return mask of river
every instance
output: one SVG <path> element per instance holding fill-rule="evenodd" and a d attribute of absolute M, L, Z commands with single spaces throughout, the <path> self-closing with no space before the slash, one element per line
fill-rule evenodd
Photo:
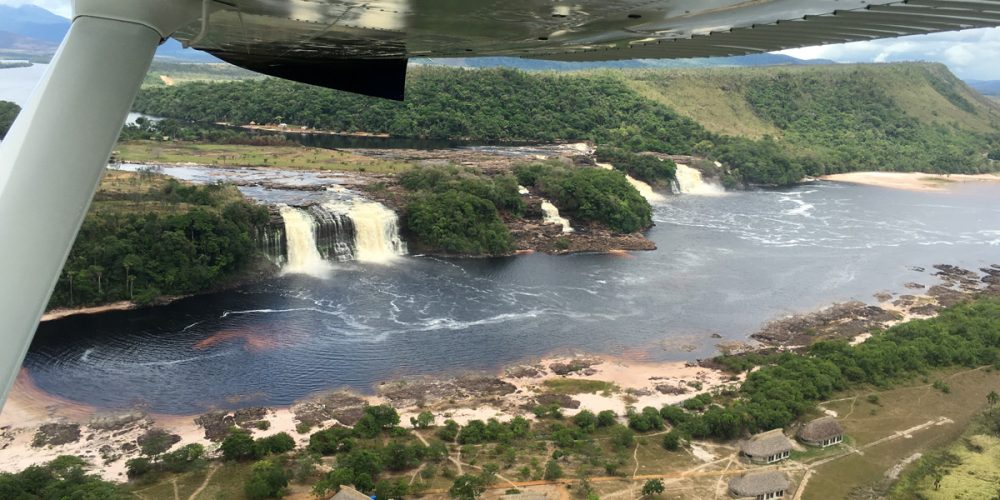
<path fill-rule="evenodd" d="M 687 360 L 711 355 L 722 340 L 743 340 L 771 318 L 851 299 L 873 302 L 872 293 L 883 290 L 901 291 L 905 282 L 934 283 L 929 272 L 916 270 L 942 262 L 977 268 L 1000 261 L 1000 185 L 964 184 L 948 192 L 914 192 L 823 182 L 788 189 L 730 193 L 723 196 L 672 196 L 655 207 L 656 226 L 648 233 L 660 250 L 624 255 L 524 256 L 494 259 L 444 259 L 411 255 L 391 260 L 392 264 L 335 263 L 326 279 L 291 274 L 235 290 L 183 299 L 164 307 L 67 318 L 42 324 L 24 365 L 41 390 L 98 407 L 144 406 L 159 412 L 190 414 L 208 408 L 287 404 L 316 391 L 345 386 L 369 392 L 378 382 L 401 376 L 495 369 L 507 364 L 556 352 L 582 351 L 661 360 Z"/>

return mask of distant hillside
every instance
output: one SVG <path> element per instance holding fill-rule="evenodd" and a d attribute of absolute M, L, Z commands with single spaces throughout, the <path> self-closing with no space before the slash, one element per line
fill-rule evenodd
<path fill-rule="evenodd" d="M 31 5 L 15 7 L 0 5 L 0 55 L 16 58 L 22 57 L 37 60 L 47 60 L 56 50 L 68 31 L 70 24 L 70 20 L 55 14 L 43 8 Z M 199 51 L 183 49 L 179 42 L 169 40 L 157 49 L 157 57 L 171 60 L 205 62 L 219 62 L 215 57 Z"/>
<path fill-rule="evenodd" d="M 53 43 L 57 45 L 62 39 L 69 27 L 69 20 L 36 6 L 26 5 L 15 7 L 0 5 L 0 31 L 14 34 L 40 41 Z"/>
<path fill-rule="evenodd" d="M 978 172 L 995 168 L 985 155 L 1000 142 L 1000 113 L 996 105 L 957 79 L 942 64 L 896 64 L 664 70 L 591 70 L 568 73 L 530 72 L 501 69 L 476 70 L 433 67 L 415 67 L 407 81 L 407 101 L 399 103 L 321 89 L 273 79 L 222 83 L 196 83 L 143 90 L 136 102 L 136 111 L 193 121 L 249 123 L 286 123 L 347 132 L 370 132 L 413 137 L 543 141 L 586 140 L 632 150 L 705 155 L 729 164 L 744 183 L 785 184 L 807 175 L 859 170 Z"/>
<path fill-rule="evenodd" d="M 568 62 L 525 59 L 510 57 L 442 58 L 416 58 L 411 60 L 411 64 L 420 65 L 477 68 L 510 68 L 531 71 L 577 71 L 591 69 L 641 69 L 664 68 L 739 67 L 793 65 L 836 64 L 831 60 L 803 60 L 788 55 L 764 53 L 739 56 L 725 57 L 678 59 L 643 59 L 616 61 L 582 62 Z"/>
<path fill-rule="evenodd" d="M 989 96 L 1000 96 L 1000 81 L 996 80 L 982 81 L 984 80 L 967 80 L 966 83 L 972 88 L 984 95 Z"/>

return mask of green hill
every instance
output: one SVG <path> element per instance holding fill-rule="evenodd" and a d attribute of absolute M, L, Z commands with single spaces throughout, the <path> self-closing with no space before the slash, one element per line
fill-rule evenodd
<path fill-rule="evenodd" d="M 585 71 L 573 73 L 532 72 L 498 69 L 415 68 L 408 77 L 406 102 L 385 101 L 276 80 L 184 84 L 173 87 L 145 89 L 136 102 L 136 111 L 185 120 L 272 123 L 282 122 L 344 132 L 372 132 L 411 137 L 522 140 L 586 140 L 632 150 L 704 155 L 728 164 L 736 182 L 785 185 L 807 175 L 858 170 L 890 170 L 976 173 L 996 168 L 985 155 L 1000 142 L 1000 108 L 965 85 L 940 64 L 899 64 L 667 70 Z"/>

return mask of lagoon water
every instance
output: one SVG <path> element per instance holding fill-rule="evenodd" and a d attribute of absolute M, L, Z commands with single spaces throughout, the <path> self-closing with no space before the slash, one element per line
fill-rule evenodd
<path fill-rule="evenodd" d="M 212 408 L 287 404 L 319 390 L 344 386 L 370 392 L 379 381 L 408 375 L 487 370 L 556 352 L 591 352 L 663 360 L 685 360 L 712 355 L 719 340 L 744 340 L 767 320 L 853 298 L 873 303 L 872 293 L 882 290 L 902 291 L 904 282 L 934 283 L 929 266 L 942 262 L 974 268 L 1000 262 L 1000 185 L 959 185 L 949 192 L 913 192 L 819 182 L 784 190 L 729 193 L 723 196 L 673 196 L 655 207 L 656 226 L 648 234 L 660 249 L 628 255 L 523 256 L 497 259 L 446 259 L 422 256 L 401 257 L 388 264 L 336 263 L 326 279 L 290 274 L 236 290 L 184 299 L 164 307 L 69 318 L 42 324 L 24 366 L 41 389 L 69 399 L 101 407 L 144 406 L 154 411 L 185 414 Z"/>

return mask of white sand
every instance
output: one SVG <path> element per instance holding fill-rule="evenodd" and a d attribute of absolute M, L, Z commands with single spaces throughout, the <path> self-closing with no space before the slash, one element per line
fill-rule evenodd
<path fill-rule="evenodd" d="M 888 188 L 918 191 L 944 191 L 958 183 L 975 182 L 1000 182 L 1000 175 L 990 174 L 971 175 L 961 174 L 950 174 L 946 175 L 938 174 L 890 172 L 851 172 L 853 173 L 834 174 L 821 177 L 823 180 L 875 186 Z"/>

